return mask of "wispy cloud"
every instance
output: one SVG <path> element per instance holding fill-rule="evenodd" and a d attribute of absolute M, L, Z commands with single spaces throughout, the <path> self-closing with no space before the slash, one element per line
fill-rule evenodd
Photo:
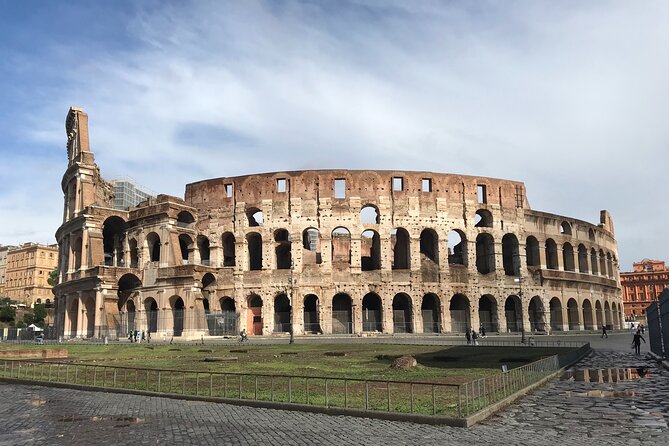
<path fill-rule="evenodd" d="M 443 171 L 525 180 L 532 207 L 597 222 L 599 209 L 608 208 L 614 215 L 623 269 L 642 257 L 665 258 L 669 243 L 653 222 L 667 220 L 669 207 L 659 205 L 647 182 L 661 176 L 668 160 L 667 141 L 669 50 L 668 5 L 663 2 L 558 2 L 200 2 L 133 5 L 109 15 L 101 30 L 84 24 L 80 39 L 58 35 L 36 43 L 42 50 L 34 57 L 16 49 L 10 53 L 15 65 L 0 66 L 0 75 L 15 78 L 20 83 L 5 99 L 16 106 L 2 114 L 10 122 L 17 145 L 1 151 L 10 160 L 25 147 L 20 163 L 12 163 L 15 183 L 0 194 L 0 208 L 22 216 L 20 225 L 36 234 L 53 234 L 62 215 L 58 212 L 33 219 L 35 208 L 44 213 L 60 206 L 59 180 L 65 166 L 63 121 L 68 105 L 79 104 L 89 112 L 92 145 L 105 177 L 129 175 L 158 192 L 182 195 L 185 183 L 210 177 L 302 168 L 394 168 Z M 1 221 L 0 242 L 17 242 L 16 221 Z M 46 156 L 50 160 L 37 185 L 30 182 L 35 163 Z"/>

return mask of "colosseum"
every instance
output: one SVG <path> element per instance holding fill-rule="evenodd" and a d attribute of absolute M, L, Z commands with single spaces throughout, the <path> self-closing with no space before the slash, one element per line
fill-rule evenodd
<path fill-rule="evenodd" d="M 620 326 L 622 309 L 616 243 L 611 216 L 601 210 L 599 224 L 530 209 L 523 182 L 433 172 L 325 170 L 278 172 L 206 180 L 186 185 L 184 199 L 160 194 L 128 209 L 115 209 L 112 185 L 102 178 L 89 145 L 87 113 L 71 107 L 66 120 L 68 166 L 62 180 L 65 205 L 63 223 L 58 230 L 60 283 L 55 287 L 58 332 L 65 337 L 123 337 L 132 329 L 149 331 L 155 339 L 234 335 L 244 328 L 250 335 L 344 335 L 416 333 L 461 333 L 467 329 L 484 327 L 487 333 L 575 331 Z"/>

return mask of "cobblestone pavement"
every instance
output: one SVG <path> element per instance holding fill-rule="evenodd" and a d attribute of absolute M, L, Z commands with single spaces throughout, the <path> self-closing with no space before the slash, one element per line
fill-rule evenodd
<path fill-rule="evenodd" d="M 214 403 L 181 401 L 163 398 L 93 392 L 0 383 L 0 418 L 4 421 L 0 434 L 0 445 L 91 444 L 124 444 L 143 445 L 156 444 L 307 445 L 318 444 L 329 445 L 358 444 L 381 445 L 410 444 L 433 445 L 441 444 L 526 445 L 565 444 L 571 440 L 584 444 L 631 445 L 642 444 L 669 445 L 669 406 L 669 372 L 656 368 L 654 362 L 627 352 L 599 350 L 574 368 L 597 368 L 647 365 L 652 367 L 650 377 L 611 384 L 601 384 L 555 380 L 519 401 L 503 412 L 470 429 L 427 425 L 234 406 Z M 634 391 L 634 396 L 614 397 L 597 397 L 579 396 L 590 390 Z"/>

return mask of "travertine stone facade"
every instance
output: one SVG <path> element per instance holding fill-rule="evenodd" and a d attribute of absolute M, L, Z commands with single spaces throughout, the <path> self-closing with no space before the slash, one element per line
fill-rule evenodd
<path fill-rule="evenodd" d="M 207 180 L 187 185 L 184 199 L 161 195 L 125 212 L 113 209 L 107 186 L 95 164 L 88 143 L 87 116 L 81 110 L 71 109 L 67 119 L 69 167 L 64 176 L 65 218 L 59 230 L 61 284 L 57 286 L 59 326 L 65 336 L 123 335 L 129 329 L 149 330 L 159 336 L 198 336 L 232 334 L 244 328 L 251 334 L 322 333 L 326 334 L 397 333 L 458 333 L 471 328 L 493 332 L 597 329 L 600 325 L 620 326 L 622 310 L 615 237 L 610 214 L 602 210 L 599 225 L 530 209 L 523 182 L 428 172 L 328 170 L 281 172 Z"/>
<path fill-rule="evenodd" d="M 43 245 L 35 243 L 26 243 L 18 247 L 9 249 L 7 255 L 7 267 L 5 277 L 5 286 L 4 295 L 17 302 L 31 306 L 37 303 L 49 303 L 53 300 L 52 287 L 48 282 L 49 274 L 56 268 L 58 255 L 57 245 Z"/>

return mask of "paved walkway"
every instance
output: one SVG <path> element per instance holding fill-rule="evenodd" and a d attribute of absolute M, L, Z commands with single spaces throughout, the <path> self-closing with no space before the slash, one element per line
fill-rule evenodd
<path fill-rule="evenodd" d="M 499 414 L 470 429 L 426 425 L 233 406 L 206 402 L 189 402 L 169 399 L 20 385 L 0 384 L 0 418 L 4 427 L 0 432 L 0 445 L 93 444 L 118 444 L 147 445 L 152 444 L 310 445 L 319 443 L 324 445 L 361 444 L 375 445 L 404 444 L 438 445 L 462 443 L 489 445 L 544 445 L 552 442 L 564 444 L 570 441 L 591 444 L 625 445 L 648 444 L 669 444 L 669 407 L 669 372 L 655 368 L 654 362 L 615 349 L 608 351 L 600 350 L 575 367 L 579 368 L 620 367 L 646 365 L 652 367 L 650 377 L 614 384 L 599 384 L 555 380 Z M 635 392 L 632 397 L 590 397 L 576 395 L 594 389 Z M 621 337 L 620 345 L 627 347 L 627 340 Z"/>

